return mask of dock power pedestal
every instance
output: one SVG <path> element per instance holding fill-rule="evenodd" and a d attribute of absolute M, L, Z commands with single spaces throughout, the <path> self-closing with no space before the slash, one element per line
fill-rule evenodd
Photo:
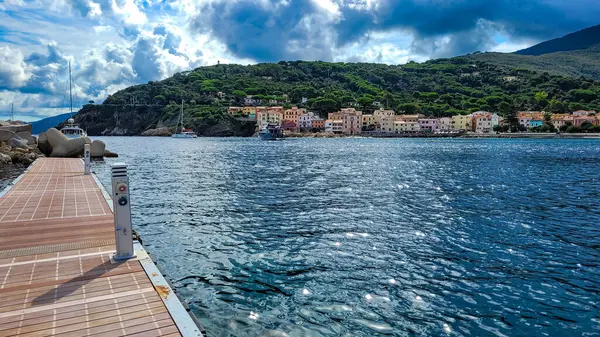
<path fill-rule="evenodd" d="M 130 259 L 135 257 L 133 246 L 130 199 L 129 178 L 128 180 L 127 167 L 125 163 L 116 163 L 112 165 L 112 195 L 115 229 L 116 251 L 113 259 L 117 261 Z"/>

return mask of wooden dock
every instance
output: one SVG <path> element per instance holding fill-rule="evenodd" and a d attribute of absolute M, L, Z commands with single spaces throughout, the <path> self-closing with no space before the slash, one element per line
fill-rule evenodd
<path fill-rule="evenodd" d="M 0 199 L 0 336 L 202 336 L 201 328 L 177 298 L 168 284 L 139 243 L 135 242 L 136 259 L 116 263 L 110 259 L 115 249 L 115 229 L 109 196 L 94 175 L 84 175 L 82 159 L 42 158 L 34 162 L 24 174 L 4 192 Z"/>

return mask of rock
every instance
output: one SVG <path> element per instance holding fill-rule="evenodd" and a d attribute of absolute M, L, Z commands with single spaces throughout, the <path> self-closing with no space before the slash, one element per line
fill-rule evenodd
<path fill-rule="evenodd" d="M 24 155 L 20 157 L 20 162 L 25 165 L 29 165 L 34 162 L 37 158 L 37 156 L 35 153 L 31 152 L 30 153 L 24 154 Z"/>
<path fill-rule="evenodd" d="M 48 140 L 46 132 L 44 132 L 39 135 L 38 142 L 38 148 L 44 155 L 49 156 L 52 152 L 52 148 Z"/>
<path fill-rule="evenodd" d="M 11 138 L 15 136 L 17 134 L 14 132 L 9 130 L 5 130 L 0 128 L 0 142 L 8 142 Z"/>
<path fill-rule="evenodd" d="M 22 138 L 17 135 L 16 135 L 9 139 L 9 140 L 7 144 L 12 148 L 20 148 L 29 149 L 28 142 L 28 141 Z"/>
<path fill-rule="evenodd" d="M 93 158 L 100 158 L 104 157 L 105 149 L 105 143 L 102 141 L 98 140 L 94 140 L 91 144 L 90 149 L 90 156 Z"/>
<path fill-rule="evenodd" d="M 149 129 L 145 131 L 140 135 L 144 136 L 157 136 L 168 137 L 172 135 L 172 132 L 171 128 L 167 127 L 160 127 L 162 128 L 150 129 Z"/>
<path fill-rule="evenodd" d="M 0 126 L 0 130 L 6 130 L 11 131 L 16 133 L 23 132 L 28 132 L 30 135 L 32 132 L 32 125 L 30 124 L 23 124 L 20 122 L 12 122 L 15 124 L 5 125 Z M 20 123 L 22 124 L 20 124 L 16 124 L 16 123 Z"/>
<path fill-rule="evenodd" d="M 0 164 L 2 164 L 3 165 L 12 163 L 12 159 L 9 155 L 2 153 L 0 153 Z"/>
<path fill-rule="evenodd" d="M 36 145 L 36 139 L 32 136 L 30 132 L 20 131 L 22 132 L 18 132 L 17 135 L 18 136 L 23 139 L 27 140 L 29 146 L 30 145 Z"/>
<path fill-rule="evenodd" d="M 118 157 L 118 154 L 110 151 L 109 150 L 105 150 L 104 155 L 104 157 L 109 158 L 114 158 Z"/>
<path fill-rule="evenodd" d="M 68 138 L 55 128 L 51 128 L 45 133 L 52 150 L 50 157 L 80 157 L 83 153 L 85 144 L 91 144 L 90 139 L 86 137 L 82 137 L 73 139 Z"/>
<path fill-rule="evenodd" d="M 15 148 L 14 147 L 13 152 L 21 153 L 19 154 L 25 154 L 30 152 L 29 149 L 19 148 Z"/>

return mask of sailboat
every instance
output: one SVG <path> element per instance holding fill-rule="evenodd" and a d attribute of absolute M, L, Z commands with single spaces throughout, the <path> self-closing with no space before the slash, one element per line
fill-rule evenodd
<path fill-rule="evenodd" d="M 188 129 L 184 128 L 183 123 L 183 106 L 184 102 L 182 99 L 181 111 L 179 119 L 176 128 L 176 133 L 172 135 L 172 138 L 197 138 L 197 135 L 191 130 L 193 129 Z M 180 128 L 181 125 L 181 130 Z"/>
<path fill-rule="evenodd" d="M 71 117 L 67 121 L 66 125 L 61 129 L 61 133 L 62 133 L 68 138 L 72 139 L 74 138 L 87 137 L 87 133 L 77 125 L 75 123 L 73 116 L 73 111 L 72 88 L 72 79 L 70 63 L 69 61 L 69 82 L 70 104 L 70 113 Z"/>

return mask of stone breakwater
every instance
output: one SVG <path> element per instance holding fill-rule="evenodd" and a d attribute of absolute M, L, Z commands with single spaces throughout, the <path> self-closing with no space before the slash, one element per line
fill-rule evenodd
<path fill-rule="evenodd" d="M 38 157 L 42 155 L 37 146 L 37 140 L 31 133 L 32 129 L 31 125 L 18 121 L 8 121 L 4 122 L 0 122 L 0 165 L 22 164 L 27 166 L 37 159 Z"/>
<path fill-rule="evenodd" d="M 90 144 L 90 150 L 92 158 L 117 157 L 116 153 L 107 150 L 104 142 L 97 140 L 93 141 L 86 137 L 71 139 L 68 138 L 55 128 L 52 128 L 36 137 L 32 135 L 32 126 L 19 121 L 2 121 L 0 124 L 0 166 L 19 164 L 26 167 L 32 163 L 40 156 L 57 157 L 82 157 L 85 144 Z"/>

